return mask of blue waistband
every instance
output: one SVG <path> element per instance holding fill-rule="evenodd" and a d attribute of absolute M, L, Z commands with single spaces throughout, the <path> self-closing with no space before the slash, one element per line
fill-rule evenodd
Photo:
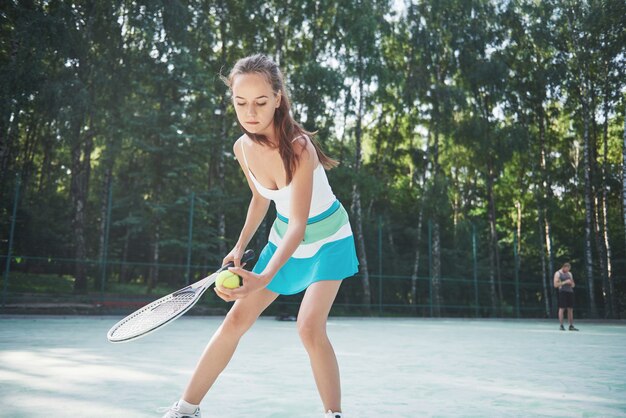
<path fill-rule="evenodd" d="M 307 225 L 313 223 L 318 222 L 330 216 L 334 213 L 339 209 L 341 205 L 339 201 L 335 200 L 328 209 L 321 213 L 308 219 L 307 221 Z M 288 223 L 288 218 L 284 216 L 277 212 L 277 218 L 286 223 Z"/>

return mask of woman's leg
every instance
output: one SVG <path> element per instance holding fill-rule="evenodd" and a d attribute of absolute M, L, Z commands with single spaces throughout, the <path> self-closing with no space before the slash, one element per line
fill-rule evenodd
<path fill-rule="evenodd" d="M 199 404 L 219 375 L 224 369 L 230 360 L 242 335 L 250 328 L 259 316 L 276 298 L 279 294 L 263 289 L 235 302 L 221 325 L 210 340 L 198 363 L 191 379 L 183 395 L 183 399 L 192 404 Z"/>
<path fill-rule="evenodd" d="M 326 324 L 328 315 L 342 281 L 336 281 L 321 281 L 314 283 L 308 287 L 301 304 L 297 319 L 299 335 L 309 356 L 314 377 L 325 411 L 330 410 L 341 413 L 341 395 L 339 369 L 335 354 L 326 332 Z"/>

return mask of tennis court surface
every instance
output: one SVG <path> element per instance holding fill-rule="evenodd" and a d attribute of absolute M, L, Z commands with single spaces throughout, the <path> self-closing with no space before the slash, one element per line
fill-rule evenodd
<path fill-rule="evenodd" d="M 409 417 L 626 417 L 626 325 L 577 322 L 580 332 L 560 332 L 556 321 L 388 319 L 330 318 L 328 328 L 341 366 L 343 391 L 343 407 L 346 418 Z M 137 341 L 123 344 L 111 344 L 106 341 L 106 332 L 120 317 L 99 317 L 0 316 L 0 417 L 121 417 L 128 418 L 159 417 L 158 407 L 168 406 L 179 397 L 206 343 L 221 321 L 221 317 L 184 317 L 165 328 Z M 305 351 L 299 341 L 295 323 L 262 318 L 243 338 L 234 358 L 202 403 L 203 416 L 226 418 L 250 417 L 321 418 L 323 414 Z"/>

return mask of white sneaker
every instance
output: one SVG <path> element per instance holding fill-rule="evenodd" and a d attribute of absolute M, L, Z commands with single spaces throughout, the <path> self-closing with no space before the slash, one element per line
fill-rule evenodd
<path fill-rule="evenodd" d="M 342 413 L 338 412 L 333 412 L 330 410 L 327 411 L 325 415 L 325 418 L 343 418 L 343 417 Z"/>
<path fill-rule="evenodd" d="M 196 408 L 195 412 L 191 414 L 187 413 L 181 413 L 178 407 L 178 402 L 176 402 L 169 408 L 165 408 L 159 409 L 159 412 L 166 412 L 162 418 L 201 418 L 200 407 Z"/>

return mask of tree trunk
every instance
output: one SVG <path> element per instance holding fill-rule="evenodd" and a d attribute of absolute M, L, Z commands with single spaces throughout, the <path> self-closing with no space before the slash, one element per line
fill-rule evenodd
<path fill-rule="evenodd" d="M 516 208 L 516 218 L 517 238 L 518 236 L 517 245 L 517 250 L 518 258 L 520 257 L 522 248 L 521 247 L 521 239 L 518 239 L 521 237 L 522 215 L 521 202 L 518 201 L 517 200 L 515 204 Z"/>
<path fill-rule="evenodd" d="M 493 180 L 491 167 L 488 167 L 487 176 L 488 214 L 488 219 L 490 231 L 490 248 L 489 252 L 490 264 L 490 287 L 492 307 L 492 314 L 496 315 L 499 311 L 502 291 L 501 290 L 499 271 L 499 254 L 497 250 L 498 241 L 496 228 L 495 205 L 493 194 Z M 496 276 L 497 280 L 499 291 L 496 290 Z"/>
<path fill-rule="evenodd" d="M 594 234 L 594 238 L 597 250 L 599 267 L 602 273 L 602 283 L 601 281 L 604 312 L 605 319 L 610 315 L 610 305 L 608 289 L 608 280 L 606 272 L 606 253 L 603 240 L 601 238 L 602 233 L 601 228 L 602 220 L 599 218 L 600 214 L 599 210 L 600 206 L 600 203 L 597 196 L 595 196 L 593 208 L 594 212 L 593 222 Z"/>
<path fill-rule="evenodd" d="M 124 239 L 121 263 L 120 270 L 120 283 L 129 283 L 128 272 L 127 262 L 131 233 L 131 228 L 127 225 Z M 129 216 L 133 216 L 130 213 Z"/>
<path fill-rule="evenodd" d="M 556 312 L 551 308 L 550 301 L 553 287 L 550 280 L 552 272 L 548 273 L 546 270 L 546 253 L 545 244 L 542 236 L 544 229 L 544 213 L 540 206 L 541 205 L 538 201 L 538 212 L 539 216 L 538 220 L 538 224 L 540 235 L 541 264 L 542 270 L 542 283 L 546 316 L 548 318 L 552 317 L 552 312 Z M 538 196 L 537 201 L 541 200 Z"/>
<path fill-rule="evenodd" d="M 602 236 L 602 220 L 600 219 L 601 211 L 601 201 L 602 189 L 604 186 L 603 172 L 598 176 L 598 149 L 598 128 L 596 118 L 597 110 L 596 103 L 597 99 L 596 94 L 596 89 L 593 83 L 589 81 L 590 85 L 588 90 L 589 94 L 588 109 L 590 115 L 589 120 L 591 127 L 591 133 L 589 142 L 590 150 L 590 156 L 589 161 L 591 170 L 593 205 L 593 225 L 594 239 L 597 250 L 598 262 L 601 274 L 602 305 L 604 309 L 603 313 L 605 318 L 610 314 L 610 304 L 608 290 L 608 273 L 606 263 L 606 250 Z M 599 176 L 602 182 L 599 186 L 597 182 Z"/>
<path fill-rule="evenodd" d="M 535 199 L 537 207 L 539 235 L 541 258 L 542 286 L 546 318 L 552 317 L 556 310 L 555 301 L 557 299 L 553 297 L 554 289 L 551 283 L 550 278 L 553 271 L 552 247 L 551 242 L 551 228 L 547 206 L 549 200 L 548 196 L 551 195 L 551 190 L 546 153 L 545 134 L 545 115 L 543 106 L 539 106 L 537 112 L 539 115 L 539 135 L 538 139 L 539 151 L 539 166 L 533 165 L 533 170 L 539 174 L 539 179 L 535 193 Z"/>
<path fill-rule="evenodd" d="M 225 184 L 225 151 L 224 144 L 227 139 L 227 101 L 226 95 L 222 95 L 219 107 L 220 113 L 220 138 L 218 138 L 219 149 L 218 150 L 218 166 L 217 170 L 218 180 L 218 186 L 222 197 L 226 195 Z M 217 259 L 221 260 L 227 254 L 228 250 L 226 244 L 226 228 L 225 205 L 220 203 L 217 207 L 217 231 L 219 239 L 218 244 L 218 250 L 220 255 Z M 221 63 L 227 62 L 227 37 L 228 33 L 226 25 L 226 10 L 222 9 L 222 18 L 220 22 L 220 34 L 222 43 L 221 54 Z"/>
<path fill-rule="evenodd" d="M 360 268 L 362 273 L 363 295 L 362 303 L 365 307 L 366 311 L 369 315 L 370 311 L 371 295 L 370 289 L 368 267 L 362 223 L 362 217 L 360 192 L 356 182 L 353 187 L 352 196 L 353 202 L 352 209 L 355 219 L 356 238 Z"/>
<path fill-rule="evenodd" d="M 226 105 L 223 99 L 220 105 L 221 115 L 221 124 L 220 133 L 218 155 L 218 182 L 221 197 L 226 195 L 225 184 L 225 166 L 224 143 L 227 139 L 226 130 Z M 226 228 L 225 205 L 220 203 L 217 207 L 217 222 L 218 220 L 217 230 L 219 238 L 219 249 L 220 259 L 226 255 L 228 251 L 226 245 Z"/>
<path fill-rule="evenodd" d="M 37 147 L 41 137 L 40 127 L 41 123 L 39 118 L 35 115 L 31 115 L 28 119 L 28 124 L 25 128 L 26 133 L 24 137 L 21 153 L 22 153 L 21 160 L 21 176 L 23 184 L 28 184 L 32 173 L 36 172 L 35 164 L 33 162 Z"/>
<path fill-rule="evenodd" d="M 86 250 L 85 233 L 85 214 L 90 173 L 90 159 L 93 148 L 93 140 L 92 131 L 88 132 L 83 136 L 81 129 L 83 118 L 79 117 L 74 126 L 74 144 L 71 150 L 71 185 L 70 189 L 73 211 L 73 227 L 75 264 L 75 274 L 74 291 L 78 293 L 83 293 L 87 291 Z"/>
<path fill-rule="evenodd" d="M 619 311 L 617 307 L 617 298 L 615 297 L 614 280 L 612 273 L 612 253 L 609 236 L 608 217 L 608 204 L 607 202 L 608 198 L 606 188 L 603 192 L 602 210 L 603 212 L 603 233 L 604 243 L 606 250 L 607 276 L 609 297 L 608 297 L 610 317 L 614 319 L 619 319 Z"/>
<path fill-rule="evenodd" d="M 347 121 L 348 116 L 350 113 L 350 106 L 352 99 L 352 97 L 349 89 L 345 91 L 346 95 L 343 112 L 343 121 L 341 125 L 342 126 L 341 135 L 339 139 L 340 145 L 341 143 L 340 150 L 339 159 L 338 159 L 340 166 L 345 160 L 345 151 L 346 147 L 344 146 L 345 142 Z M 626 222 L 626 216 L 625 219 Z"/>
<path fill-rule="evenodd" d="M 423 224 L 424 202 L 423 194 L 422 197 L 418 200 L 419 210 L 417 226 L 417 237 L 415 245 L 415 255 L 411 280 L 411 300 L 413 305 L 415 305 L 415 313 L 417 313 L 417 304 L 418 300 L 417 293 L 417 285 L 419 270 L 421 241 Z M 423 168 L 419 176 L 419 185 L 422 189 L 422 194 L 424 188 L 427 168 L 428 156 L 428 146 L 427 148 L 427 153 L 422 163 Z M 418 185 L 417 176 L 416 171 L 413 171 L 412 180 L 412 185 L 417 188 Z M 414 145 L 412 141 L 411 147 L 415 153 Z M 427 136 L 427 138 L 430 138 L 430 130 Z"/>
<path fill-rule="evenodd" d="M 52 150 L 54 146 L 53 139 L 53 135 L 51 131 L 51 126 L 52 122 L 50 120 L 47 124 L 46 130 L 43 138 L 42 147 L 43 160 L 41 164 L 40 176 L 38 180 L 37 193 L 42 194 L 47 187 L 50 175 L 52 162 Z"/>
<path fill-rule="evenodd" d="M 433 260 L 432 275 L 433 309 L 433 317 L 441 317 L 441 251 L 440 228 L 439 222 L 435 220 L 432 227 L 432 249 L 433 253 L 432 256 Z"/>
<path fill-rule="evenodd" d="M 430 279 L 432 283 L 433 311 L 433 316 L 437 317 L 441 317 L 441 250 L 440 227 L 439 217 L 437 213 L 433 213 L 432 230 L 432 276 Z M 439 126 L 435 123 L 433 133 L 433 148 L 432 152 L 433 158 L 433 173 L 432 186 L 435 193 L 434 198 L 439 202 L 443 197 L 443 192 L 440 187 L 440 178 L 439 153 Z M 439 114 L 438 110 L 438 106 L 435 102 L 434 109 L 435 115 Z M 438 115 L 434 117 L 438 120 Z"/>
<path fill-rule="evenodd" d="M 105 245 L 106 237 L 106 229 L 108 206 L 108 193 L 110 189 L 112 181 L 112 163 L 108 162 L 105 170 L 100 200 L 101 205 L 100 208 L 99 243 L 98 259 L 102 262 L 104 262 Z"/>
<path fill-rule="evenodd" d="M 623 138 L 622 167 L 622 212 L 623 216 L 624 236 L 626 242 L 626 105 L 624 108 L 624 115 Z"/>
<path fill-rule="evenodd" d="M 419 269 L 420 255 L 421 238 L 423 221 L 423 205 L 420 204 L 420 208 L 418 218 L 415 248 L 416 248 L 415 252 L 412 275 L 411 278 L 411 304 L 415 305 L 415 310 L 417 310 L 417 285 Z"/>
<path fill-rule="evenodd" d="M 10 162 L 13 160 L 12 155 L 13 144 L 16 140 L 18 136 L 20 116 L 22 114 L 19 101 L 3 100 L 0 106 L 0 185 L 4 182 L 7 177 Z M 17 69 L 17 58 L 21 48 L 19 37 L 16 31 L 12 31 L 10 43 L 10 59 L 8 67 L 12 69 Z M 14 74 L 8 81 L 9 90 L 7 97 L 18 97 L 19 94 L 14 87 L 18 85 L 15 71 L 8 71 L 8 75 Z M 3 199 L 2 192 L 4 188 L 0 188 L 0 200 Z"/>
<path fill-rule="evenodd" d="M 389 258 L 389 264 L 396 265 L 397 261 L 397 254 L 394 235 L 393 232 L 393 228 L 391 227 L 391 220 L 386 216 L 387 225 L 388 223 L 390 226 L 387 230 L 387 246 L 388 244 L 387 253 L 387 258 Z"/>
<path fill-rule="evenodd" d="M 622 141 L 622 216 L 624 220 L 624 237 L 626 241 L 626 106 L 624 106 L 624 129 Z M 626 246 L 623 247 L 626 248 Z"/>
<path fill-rule="evenodd" d="M 581 100 L 584 124 L 583 139 L 583 161 L 584 179 L 585 183 L 584 188 L 585 214 L 585 240 L 584 238 L 586 271 L 588 286 L 590 315 L 593 319 L 597 317 L 597 311 L 594 292 L 593 259 L 592 254 L 592 237 L 593 219 L 591 173 L 590 148 L 589 127 L 589 109 L 588 104 L 587 89 L 585 85 L 585 80 L 581 75 L 580 80 L 582 84 L 581 89 Z"/>
<path fill-rule="evenodd" d="M 545 242 L 545 247 L 541 245 L 547 255 L 548 267 L 548 273 L 547 277 L 548 283 L 547 301 L 551 304 L 552 312 L 556 312 L 557 308 L 557 299 L 554 294 L 554 288 L 551 284 L 550 277 L 555 271 L 553 251 L 552 246 L 551 227 L 549 205 L 545 203 L 552 201 L 553 197 L 550 177 L 548 167 L 545 131 L 545 115 L 543 106 L 539 107 L 539 132 L 540 160 L 541 195 L 538 200 L 538 206 L 542 216 L 543 222 L 541 229 L 541 233 Z"/>
<path fill-rule="evenodd" d="M 616 301 L 613 283 L 612 270 L 612 258 L 610 241 L 609 237 L 608 216 L 608 183 L 607 179 L 608 167 L 608 129 L 609 107 L 609 88 L 608 81 L 605 85 L 604 101 L 603 145 L 603 160 L 601 169 L 602 181 L 602 200 L 601 204 L 602 210 L 602 226 L 604 246 L 606 251 L 606 267 L 608 287 L 608 295 L 609 317 L 616 318 Z"/>
<path fill-rule="evenodd" d="M 463 187 L 459 184 L 458 173 L 458 169 L 452 169 L 452 179 L 454 190 L 455 190 L 452 204 L 453 214 L 453 221 L 454 243 L 454 247 L 457 248 L 457 228 L 459 221 L 460 216 L 462 215 L 461 210 L 461 199 L 462 199 L 460 191 Z"/>
<path fill-rule="evenodd" d="M 85 266 L 84 262 L 86 257 L 84 230 L 84 208 L 86 199 L 83 192 L 83 188 L 84 176 L 81 169 L 81 148 L 79 142 L 72 147 L 71 154 L 71 186 L 70 190 L 72 198 L 73 218 L 72 224 L 73 228 L 75 265 L 75 274 L 74 291 L 78 293 L 83 293 L 87 291 L 87 282 Z"/>
<path fill-rule="evenodd" d="M 555 272 L 554 258 L 552 246 L 551 224 L 548 218 L 548 213 L 547 208 L 544 212 L 543 222 L 544 222 L 543 228 L 543 233 L 545 241 L 545 250 L 547 255 L 548 267 L 548 280 Z M 554 287 L 550 285 L 549 287 L 551 290 L 551 300 L 552 312 L 556 312 L 558 307 L 557 298 L 555 294 Z"/>
<path fill-rule="evenodd" d="M 623 180 L 622 189 L 623 206 L 622 208 L 625 231 L 626 232 L 626 105 L 625 110 L 623 132 L 623 144 L 622 167 L 622 182 Z M 613 289 L 613 279 L 610 282 L 610 287 L 612 290 L 613 306 L 614 312 L 616 319 L 621 319 L 620 299 L 616 297 L 616 293 Z"/>
<path fill-rule="evenodd" d="M 158 281 L 159 275 L 159 265 L 160 231 L 160 221 L 157 219 L 154 231 L 152 249 L 152 263 L 150 269 L 148 280 L 147 293 L 151 293 L 151 291 L 155 288 Z"/>
<path fill-rule="evenodd" d="M 281 29 L 285 28 L 288 24 L 286 17 L 286 13 L 279 13 L 277 9 L 275 12 L 280 22 L 284 24 L 278 24 L 274 25 L 274 41 L 276 42 L 275 49 L 275 61 L 278 66 L 282 66 L 282 57 L 283 51 L 284 37 Z M 277 3 L 281 4 L 282 2 Z M 286 3 L 285 8 L 286 10 Z"/>
<path fill-rule="evenodd" d="M 352 211 L 355 218 L 354 222 L 356 231 L 356 239 L 360 266 L 360 270 L 362 274 L 363 296 L 362 302 L 365 308 L 367 314 L 371 314 L 371 296 L 367 258 L 364 239 L 360 191 L 358 181 L 361 166 L 362 152 L 361 147 L 362 135 L 363 97 L 363 79 L 360 75 L 359 80 L 359 95 L 357 117 L 355 137 L 356 146 L 355 157 L 355 172 L 356 176 L 352 192 Z M 361 57 L 358 58 L 360 63 Z"/>
<path fill-rule="evenodd" d="M 7 177 L 10 167 L 10 162 L 14 161 L 13 143 L 16 142 L 19 128 L 19 120 L 20 116 L 19 113 L 12 113 L 7 122 L 6 132 L 1 132 L 4 136 L 0 140 L 0 185 L 4 182 Z M 0 188 L 0 200 L 2 197 L 2 192 L 3 188 Z"/>

